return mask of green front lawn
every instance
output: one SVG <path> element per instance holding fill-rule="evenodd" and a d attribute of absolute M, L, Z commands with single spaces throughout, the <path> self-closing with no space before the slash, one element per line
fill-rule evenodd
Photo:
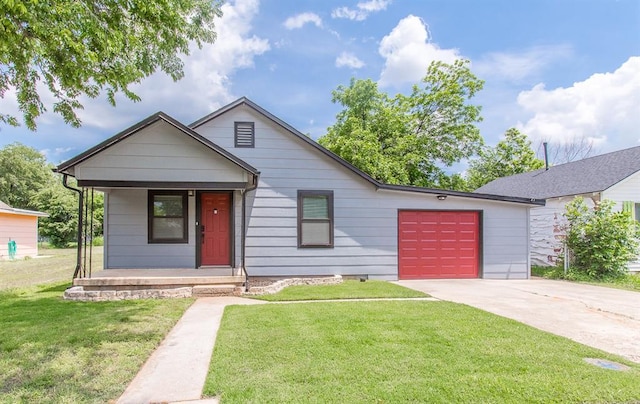
<path fill-rule="evenodd" d="M 0 290 L 12 288 L 18 288 L 64 281 L 71 283 L 76 265 L 76 248 L 64 249 L 57 249 L 39 248 L 40 257 L 21 259 L 13 261 L 5 260 L 0 260 Z M 92 272 L 102 271 L 103 263 L 103 247 L 93 247 L 92 254 Z M 88 257 L 89 251 L 87 248 L 87 270 L 88 268 Z"/>
<path fill-rule="evenodd" d="M 255 296 L 256 299 L 271 301 L 323 300 L 344 299 L 387 298 L 404 298 L 429 297 L 425 293 L 417 291 L 384 281 L 369 280 L 365 282 L 361 282 L 358 280 L 344 280 L 342 283 L 334 285 L 306 285 L 290 286 L 275 294 L 258 296 Z"/>
<path fill-rule="evenodd" d="M 89 402 L 104 403 L 118 398 L 149 356 L 191 303 L 193 299 L 145 300 L 91 303 L 87 302 L 71 302 L 62 300 L 62 294 L 68 284 L 61 284 L 6 291 L 0 291 L 0 403 L 66 403 Z"/>
<path fill-rule="evenodd" d="M 583 362 L 585 357 L 605 358 L 622 361 L 616 357 L 510 320 L 459 304 L 425 301 L 356 301 L 282 304 L 227 307 L 218 335 L 205 390 L 207 396 L 221 395 L 223 403 L 268 402 L 444 402 L 630 402 L 640 397 L 640 365 L 627 363 L 632 369 L 624 372 L 602 369 Z"/>

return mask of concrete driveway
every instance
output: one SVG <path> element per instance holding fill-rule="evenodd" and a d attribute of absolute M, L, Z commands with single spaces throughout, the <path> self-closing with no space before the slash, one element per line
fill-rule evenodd
<path fill-rule="evenodd" d="M 425 292 L 439 299 L 465 304 L 527 324 L 542 330 L 566 337 L 586 345 L 622 356 L 632 361 L 640 363 L 640 293 L 609 288 L 542 279 L 522 280 L 495 280 L 473 279 L 471 280 L 423 280 L 397 281 L 400 285 Z"/>

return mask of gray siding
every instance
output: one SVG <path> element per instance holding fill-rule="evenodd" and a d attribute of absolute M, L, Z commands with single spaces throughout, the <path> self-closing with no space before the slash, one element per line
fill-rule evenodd
<path fill-rule="evenodd" d="M 139 189 L 110 189 L 105 191 L 108 203 L 108 209 L 104 212 L 107 219 L 105 223 L 106 237 L 105 268 L 195 268 L 195 197 L 189 197 L 189 244 L 148 244 L 147 227 L 147 190 Z"/>
<path fill-rule="evenodd" d="M 106 149 L 74 167 L 76 178 L 84 180 L 171 181 L 232 182 L 246 182 L 249 178 L 244 170 L 215 152 L 206 148 L 201 144 L 163 121 L 159 121 L 140 132 Z"/>
<path fill-rule="evenodd" d="M 398 239 L 397 230 L 399 209 L 477 210 L 482 212 L 483 261 L 481 265 L 484 278 L 528 278 L 528 206 L 509 203 L 454 197 L 439 202 L 434 195 L 380 190 L 345 168 L 340 166 L 304 142 L 248 107 L 240 106 L 197 128 L 198 132 L 260 170 L 259 188 L 247 200 L 249 204 L 247 223 L 246 267 L 249 274 L 255 276 L 281 276 L 338 274 L 351 275 L 367 274 L 374 278 L 397 279 L 398 273 L 397 263 Z M 297 193 L 298 189 L 334 190 L 334 248 L 297 249 Z M 234 121 L 255 121 L 255 148 L 234 148 L 233 140 Z"/>

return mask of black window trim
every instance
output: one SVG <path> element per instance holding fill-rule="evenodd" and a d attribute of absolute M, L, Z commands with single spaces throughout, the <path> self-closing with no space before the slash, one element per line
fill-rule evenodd
<path fill-rule="evenodd" d="M 332 190 L 297 190 L 297 234 L 298 248 L 334 248 L 334 194 Z M 329 221 L 329 244 L 302 244 L 302 226 L 303 222 L 317 223 L 320 222 L 326 222 Z M 303 219 L 303 198 L 308 196 L 326 196 L 328 205 L 328 219 Z"/>
<path fill-rule="evenodd" d="M 148 190 L 148 204 L 147 208 L 148 224 L 148 244 L 188 244 L 188 194 L 187 190 Z M 158 195 L 178 195 L 182 196 L 182 207 L 183 229 L 183 237 L 178 239 L 164 239 L 154 238 L 153 235 L 154 205 L 154 197 Z M 175 217 L 173 216 L 162 216 L 165 217 Z"/>
<path fill-rule="evenodd" d="M 255 123 L 250 121 L 235 121 L 234 124 L 234 148 L 255 148 Z M 243 144 L 238 141 L 238 127 L 246 125 L 250 126 L 251 130 L 251 140 L 250 144 Z"/>

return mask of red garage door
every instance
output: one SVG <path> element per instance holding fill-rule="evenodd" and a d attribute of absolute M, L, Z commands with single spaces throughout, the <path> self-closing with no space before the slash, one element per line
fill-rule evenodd
<path fill-rule="evenodd" d="M 466 211 L 399 211 L 399 279 L 447 278 L 478 278 L 479 249 L 479 213 Z"/>

